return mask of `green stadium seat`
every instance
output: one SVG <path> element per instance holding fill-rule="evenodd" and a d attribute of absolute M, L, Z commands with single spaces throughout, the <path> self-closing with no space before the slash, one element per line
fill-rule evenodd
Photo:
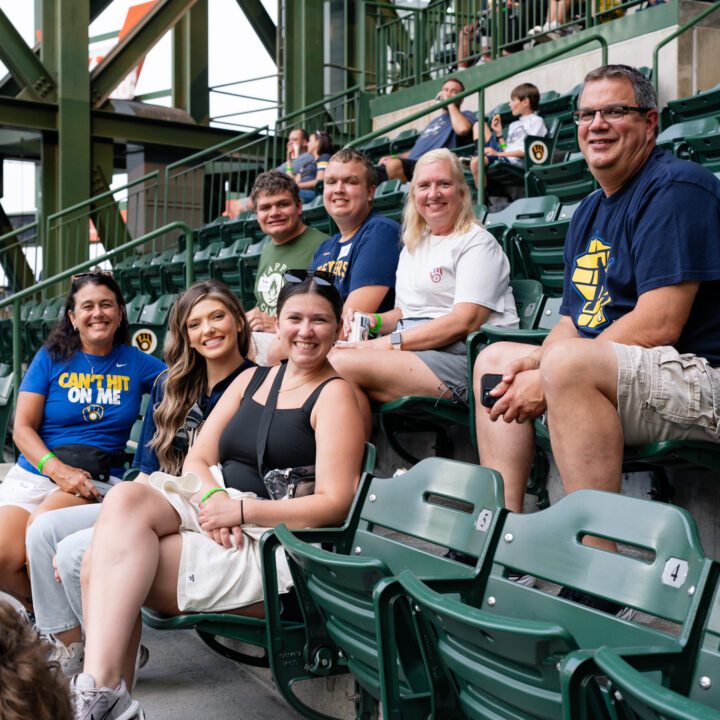
<path fill-rule="evenodd" d="M 142 294 L 134 296 L 131 300 L 127 301 L 125 307 L 127 319 L 129 324 L 133 324 L 139 320 L 141 312 L 144 306 L 152 301 L 151 295 Z"/>
<path fill-rule="evenodd" d="M 597 183 L 590 171 L 583 156 L 557 163 L 531 167 L 526 174 L 526 191 L 528 197 L 554 194 L 564 203 L 580 201 L 597 188 Z"/>
<path fill-rule="evenodd" d="M 688 153 L 685 141 L 685 137 L 717 133 L 720 128 L 720 117 L 708 117 L 685 121 L 673 124 L 661 132 L 658 136 L 656 142 L 657 146 L 670 151 L 675 155 L 683 157 Z"/>
<path fill-rule="evenodd" d="M 714 561 L 704 555 L 693 519 L 686 511 L 667 505 L 599 491 L 583 490 L 572 493 L 542 512 L 523 514 L 507 513 L 498 534 L 498 543 L 474 579 L 447 584 L 419 578 L 416 570 L 404 570 L 397 578 L 415 606 L 418 625 L 429 623 L 437 637 L 435 648 L 452 678 L 458 700 L 467 719 L 553 719 L 603 716 L 566 715 L 562 700 L 563 677 L 570 674 L 574 684 L 587 681 L 587 659 L 595 648 L 609 644 L 620 654 L 645 653 L 669 680 L 685 672 L 680 663 L 684 653 L 696 650 L 694 639 L 702 626 L 703 610 L 716 583 L 717 571 Z M 679 627 L 679 635 L 654 626 L 632 622 L 511 580 L 510 573 L 531 574 L 540 580 L 573 589 L 663 619 Z M 643 551 L 641 553 L 611 552 L 581 543 L 585 535 L 600 536 Z"/>
<path fill-rule="evenodd" d="M 544 120 L 549 129 L 554 120 L 558 122 L 555 150 L 574 151 L 578 150 L 576 127 L 572 115 L 576 107 L 577 98 L 582 87 L 582 83 L 576 86 L 569 92 L 547 100 L 541 99 L 537 112 Z"/>
<path fill-rule="evenodd" d="M 661 130 L 667 128 L 673 124 L 684 121 L 704 117 L 720 116 L 720 84 L 709 90 L 700 92 L 693 96 L 669 101 L 661 111 Z"/>
<path fill-rule="evenodd" d="M 193 245 L 195 249 L 202 249 L 213 243 L 221 241 L 222 237 L 223 228 L 225 224 L 230 219 L 226 216 L 220 216 L 197 230 L 197 245 Z"/>
<path fill-rule="evenodd" d="M 238 258 L 238 266 L 240 282 L 240 290 L 236 293 L 240 299 L 244 308 L 253 308 L 256 304 L 256 299 L 254 293 L 255 281 L 262 251 L 265 246 L 270 240 L 268 235 L 261 240 L 250 245 L 248 245 Z"/>
<path fill-rule="evenodd" d="M 691 159 L 701 164 L 713 173 L 720 170 L 720 132 L 716 132 L 711 134 L 686 137 L 685 142 Z"/>
<path fill-rule="evenodd" d="M 186 265 L 186 257 L 185 252 L 179 252 L 174 255 L 169 262 L 161 266 L 162 270 L 163 288 L 165 293 L 181 293 L 186 287 L 185 271 Z M 208 279 L 210 275 L 209 265 L 223 246 L 222 241 L 216 241 L 205 247 L 195 250 L 193 258 L 194 280 Z"/>
<path fill-rule="evenodd" d="M 163 266 L 171 262 L 177 251 L 174 248 L 163 252 L 153 257 L 149 264 L 144 266 L 140 275 L 140 282 L 143 293 L 149 295 L 154 299 L 159 298 L 164 292 L 162 272 Z"/>
<path fill-rule="evenodd" d="M 177 294 L 164 294 L 155 302 L 144 305 L 136 322 L 130 324 L 131 344 L 143 351 L 163 359 L 164 341 L 168 326 L 168 322 L 171 309 L 177 299 Z"/>
<path fill-rule="evenodd" d="M 31 308 L 24 323 L 26 342 L 26 361 L 30 360 L 45 341 L 58 319 L 64 303 L 64 296 L 43 301 Z"/>
<path fill-rule="evenodd" d="M 390 151 L 391 154 L 400 154 L 411 150 L 417 140 L 419 133 L 416 129 L 412 128 L 401 131 L 391 142 Z"/>
<path fill-rule="evenodd" d="M 626 661 L 610 648 L 603 646 L 592 654 L 592 660 L 603 677 L 603 686 L 587 683 L 572 682 L 572 673 L 563 686 L 563 699 L 564 705 L 571 717 L 596 717 L 598 708 L 605 706 L 610 717 L 650 720 L 717 720 L 720 715 L 720 705 L 717 701 L 717 693 L 707 694 L 707 679 L 702 686 L 698 681 L 691 685 L 690 694 L 694 699 L 663 686 L 647 673 L 637 670 L 630 662 L 637 663 L 645 659 L 642 655 L 638 658 L 634 655 Z M 712 665 L 713 675 L 704 674 L 705 678 L 717 678 L 718 667 L 716 662 Z"/>
<path fill-rule="evenodd" d="M 385 136 L 374 138 L 366 145 L 359 149 L 361 152 L 370 157 L 373 162 L 377 162 L 381 158 L 390 154 L 391 143 L 391 139 Z"/>
<path fill-rule="evenodd" d="M 272 662 L 274 678 L 280 691 L 294 709 L 306 707 L 301 700 L 296 699 L 291 686 L 295 679 L 310 672 L 308 665 L 317 659 L 316 668 L 322 674 L 326 665 L 322 662 L 325 655 L 324 648 L 314 647 L 309 653 L 314 656 L 308 661 L 306 654 L 306 632 L 302 621 L 289 620 L 281 617 L 281 598 L 277 590 L 277 577 L 275 573 L 275 557 L 278 544 L 273 532 L 267 532 L 260 543 L 265 591 L 265 619 L 252 618 L 228 613 L 194 613 L 176 616 L 164 616 L 146 608 L 141 611 L 144 625 L 160 630 L 195 630 L 202 641 L 218 653 L 241 664 L 268 668 Z M 349 532 L 350 523 L 354 521 L 357 505 L 362 503 L 374 471 L 376 455 L 374 447 L 366 442 L 363 470 L 355 500 L 345 523 L 341 528 L 301 531 L 303 537 L 323 539 L 327 535 L 332 536 Z M 217 638 L 226 638 L 241 642 L 263 650 L 263 656 L 253 655 L 221 643 Z M 304 716 L 313 720 L 328 720 L 328 716 L 318 711 L 310 711 Z M 271 642 L 274 656 L 269 658 L 268 647 Z"/>
<path fill-rule="evenodd" d="M 253 239 L 246 237 L 240 237 L 231 242 L 233 243 L 220 249 L 215 257 L 210 260 L 209 270 L 211 277 L 222 282 L 230 288 L 239 298 L 242 293 L 242 285 L 240 265 L 242 255 Z"/>
<path fill-rule="evenodd" d="M 302 218 L 304 223 L 315 228 L 328 235 L 332 235 L 334 231 L 335 225 L 325 209 L 322 195 L 316 195 L 314 199 L 309 203 L 303 205 Z"/>
<path fill-rule="evenodd" d="M 410 720 L 444 716 L 431 712 L 430 685 L 423 670 L 422 658 L 429 639 L 416 633 L 409 610 L 394 576 L 409 567 L 424 577 L 452 581 L 472 578 L 475 568 L 442 556 L 420 544 L 427 541 L 442 550 L 450 549 L 482 560 L 491 548 L 504 513 L 502 480 L 497 472 L 479 466 L 435 458 L 426 459 L 397 478 L 373 478 L 362 501 L 357 503 L 351 522 L 342 531 L 327 531 L 319 538 L 313 533 L 289 530 L 284 524 L 277 527 L 274 534 L 288 555 L 306 616 L 307 648 L 306 666 L 293 680 L 352 671 L 362 693 L 362 706 L 369 707 L 371 698 L 382 702 L 383 717 Z M 285 662 L 282 651 L 270 637 L 270 651 L 273 673 Z M 276 681 L 277 686 L 296 711 L 309 718 L 309 708 L 296 704 L 296 698 L 285 695 L 286 681 Z M 310 543 L 322 540 L 324 550 Z"/>
<path fill-rule="evenodd" d="M 126 273 L 132 266 L 139 256 L 134 251 L 133 253 L 124 257 L 113 265 L 113 275 L 119 286 L 126 300 L 129 298 L 128 288 L 125 277 Z"/>
<path fill-rule="evenodd" d="M 406 196 L 402 189 L 402 183 L 400 179 L 382 181 L 377 187 L 373 199 L 373 208 L 382 214 L 385 209 L 396 209 L 399 205 L 403 206 Z"/>
<path fill-rule="evenodd" d="M 157 253 L 149 252 L 136 258 L 130 267 L 126 267 L 122 274 L 122 278 L 124 285 L 124 294 L 127 300 L 137 294 L 143 294 L 145 291 L 143 284 L 143 276 L 146 271 L 154 260 L 158 257 Z"/>

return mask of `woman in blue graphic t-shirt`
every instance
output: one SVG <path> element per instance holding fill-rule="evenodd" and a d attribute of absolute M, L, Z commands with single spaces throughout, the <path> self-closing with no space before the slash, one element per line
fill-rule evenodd
<path fill-rule="evenodd" d="M 0 589 L 18 598 L 27 608 L 31 607 L 30 585 L 25 565 L 25 527 L 38 515 L 49 510 L 97 501 L 102 496 L 97 481 L 109 484 L 117 482 L 124 466 L 124 452 L 131 428 L 138 416 L 142 395 L 151 391 L 156 376 L 166 367 L 160 360 L 128 346 L 129 330 L 122 293 L 110 273 L 92 272 L 74 276 L 58 323 L 31 363 L 20 387 L 14 423 L 14 441 L 22 453 L 0 486 Z"/>

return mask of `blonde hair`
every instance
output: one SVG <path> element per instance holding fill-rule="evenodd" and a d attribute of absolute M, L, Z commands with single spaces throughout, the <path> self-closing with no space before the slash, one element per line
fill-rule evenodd
<path fill-rule="evenodd" d="M 417 209 L 415 199 L 418 171 L 430 164 L 441 162 L 446 162 L 450 165 L 451 173 L 461 200 L 461 207 L 453 227 L 453 233 L 464 233 L 470 230 L 473 224 L 480 225 L 474 215 L 472 206 L 470 190 L 465 180 L 463 170 L 459 160 L 456 155 L 446 148 L 440 148 L 428 152 L 421 156 L 414 167 L 412 180 L 403 213 L 402 228 L 402 241 L 412 255 L 423 237 L 429 230 L 427 223 Z"/>
<path fill-rule="evenodd" d="M 165 346 L 165 358 L 168 368 L 163 399 L 154 410 L 155 433 L 150 443 L 157 456 L 161 470 L 176 475 L 180 473 L 185 454 L 172 445 L 177 432 L 183 425 L 189 411 L 204 390 L 206 382 L 206 361 L 190 344 L 187 328 L 187 319 L 192 309 L 202 300 L 213 299 L 220 301 L 243 328 L 238 334 L 238 348 L 242 357 L 247 355 L 251 334 L 241 303 L 232 291 L 219 281 L 211 279 L 196 282 L 179 297 L 171 311 Z"/>

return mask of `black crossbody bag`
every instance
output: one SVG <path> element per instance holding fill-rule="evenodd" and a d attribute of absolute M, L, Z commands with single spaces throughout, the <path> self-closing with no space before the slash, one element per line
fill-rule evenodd
<path fill-rule="evenodd" d="M 264 459 L 269 429 L 286 367 L 285 363 L 280 368 L 274 380 L 264 407 L 258 427 L 257 443 L 256 447 L 257 451 L 258 471 L 272 500 L 290 499 L 313 494 L 315 485 L 315 465 L 301 466 L 289 468 L 266 470 L 264 464 Z"/>
<path fill-rule="evenodd" d="M 109 482 L 112 468 L 122 466 L 126 460 L 126 454 L 124 450 L 108 452 L 94 446 L 78 444 L 65 444 L 52 448 L 52 451 L 59 460 L 66 464 L 89 472 L 93 480 L 104 482 Z"/>

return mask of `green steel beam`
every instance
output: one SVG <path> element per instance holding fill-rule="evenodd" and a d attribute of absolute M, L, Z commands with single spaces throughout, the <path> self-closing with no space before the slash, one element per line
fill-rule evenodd
<path fill-rule="evenodd" d="M 90 76 L 92 103 L 95 110 L 103 105 L 113 90 L 142 58 L 178 21 L 198 0 L 158 0 L 146 14 L 132 29 L 125 38 L 116 45 L 93 70 Z"/>
<path fill-rule="evenodd" d="M 113 0 L 90 0 L 90 22 L 94 21 L 108 6 L 112 4 Z M 44 2 L 48 3 L 48 0 L 44 0 Z"/>
<path fill-rule="evenodd" d="M 184 110 L 189 113 L 198 124 L 208 125 L 210 120 L 208 66 L 209 47 L 208 32 L 208 0 L 199 0 L 195 6 L 176 24 L 173 30 L 173 106 Z"/>
<path fill-rule="evenodd" d="M 92 206 L 90 215 L 100 240 L 107 251 L 112 250 L 119 246 L 129 242 L 133 239 L 122 216 L 121 210 L 118 203 L 113 198 L 111 202 L 102 202 L 101 204 Z M 93 196 L 101 195 L 110 191 L 110 186 L 101 165 L 95 164 L 92 175 L 92 192 Z"/>
<path fill-rule="evenodd" d="M 31 48 L 27 45 L 5 14 L 0 9 L 0 57 L 20 86 L 24 95 L 33 99 L 54 101 L 56 97 L 56 86 L 51 74 L 47 70 Z"/>
<path fill-rule="evenodd" d="M 4 272 L 13 290 L 17 292 L 31 285 L 34 281 L 33 273 L 15 236 L 4 240 L 0 246 L 0 258 Z M 1 204 L 0 205 L 0 236 L 12 233 L 14 229 Z"/>
<path fill-rule="evenodd" d="M 277 64 L 277 27 L 262 4 L 260 0 L 237 0 L 238 4 L 250 23 L 255 32 L 273 61 Z"/>
<path fill-rule="evenodd" d="M 301 109 L 323 98 L 324 59 L 323 54 L 323 0 L 295 0 L 284 3 L 283 67 L 284 73 L 282 105 L 285 114 Z"/>

